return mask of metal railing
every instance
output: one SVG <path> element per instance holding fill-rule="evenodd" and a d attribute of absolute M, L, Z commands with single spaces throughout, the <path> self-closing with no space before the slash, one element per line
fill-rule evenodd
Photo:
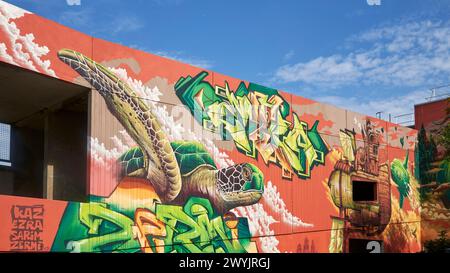
<path fill-rule="evenodd" d="M 383 117 L 384 112 L 381 111 L 376 113 L 376 117 L 380 119 L 386 120 L 403 126 L 410 126 L 415 124 L 414 113 L 407 113 L 393 116 L 390 113 Z M 430 102 L 443 99 L 450 98 L 450 83 L 445 85 L 438 86 L 429 89 L 430 93 L 430 96 L 424 98 L 427 103 Z"/>
<path fill-rule="evenodd" d="M 387 116 L 383 116 L 383 113 L 385 113 L 381 111 L 376 113 L 376 117 L 380 119 L 388 121 L 394 123 L 404 126 L 409 126 L 414 125 L 415 122 L 414 117 L 414 113 L 409 113 L 397 115 L 393 116 L 393 115 L 389 113 Z"/>
<path fill-rule="evenodd" d="M 441 99 L 446 99 L 444 98 L 450 97 L 450 84 L 446 84 L 448 85 L 437 86 L 437 87 L 430 88 L 430 96 L 425 98 L 426 101 L 429 102 Z"/>
<path fill-rule="evenodd" d="M 393 118 L 388 121 L 401 125 L 406 126 L 410 126 L 415 124 L 414 113 L 407 113 L 405 114 L 398 115 L 391 117 Z"/>

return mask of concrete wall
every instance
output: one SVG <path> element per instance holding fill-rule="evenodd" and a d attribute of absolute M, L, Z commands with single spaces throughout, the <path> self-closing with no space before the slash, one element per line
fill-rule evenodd
<path fill-rule="evenodd" d="M 19 127 L 13 127 L 11 138 L 11 167 L 2 167 L 0 172 L 1 188 L 0 192 L 4 194 L 62 200 L 83 201 L 87 200 L 87 122 L 87 108 L 85 112 L 62 110 L 54 112 L 49 112 L 31 127 L 24 123 Z"/>
<path fill-rule="evenodd" d="M 63 110 L 50 113 L 47 117 L 45 127 L 45 159 L 44 168 L 45 172 L 44 197 L 48 199 L 82 201 L 87 200 L 86 196 L 87 173 L 86 175 L 87 161 L 87 112 L 78 112 Z"/>
<path fill-rule="evenodd" d="M 11 144 L 11 157 L 12 167 L 5 169 L 4 173 L 11 179 L 6 179 L 14 184 L 10 187 L 11 192 L 9 194 L 13 195 L 33 197 L 42 197 L 42 187 L 43 183 L 42 179 L 44 142 L 43 141 L 43 134 L 42 130 L 25 127 L 12 127 Z M 6 192 L 2 192 L 3 194 L 7 194 Z"/>

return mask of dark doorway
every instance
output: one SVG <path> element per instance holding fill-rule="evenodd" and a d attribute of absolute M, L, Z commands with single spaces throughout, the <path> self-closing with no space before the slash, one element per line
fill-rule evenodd
<path fill-rule="evenodd" d="M 377 186 L 376 182 L 363 180 L 354 180 L 352 181 L 353 191 L 353 201 L 359 202 L 368 201 L 376 201 L 377 194 L 376 187 Z"/>

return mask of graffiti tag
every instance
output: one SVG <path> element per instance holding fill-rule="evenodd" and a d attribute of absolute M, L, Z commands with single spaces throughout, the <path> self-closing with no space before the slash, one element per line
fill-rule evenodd
<path fill-rule="evenodd" d="M 43 205 L 24 206 L 14 205 L 11 209 L 12 229 L 10 235 L 10 249 L 13 251 L 44 251 L 44 244 L 41 235 L 43 231 L 44 213 L 44 209 Z"/>

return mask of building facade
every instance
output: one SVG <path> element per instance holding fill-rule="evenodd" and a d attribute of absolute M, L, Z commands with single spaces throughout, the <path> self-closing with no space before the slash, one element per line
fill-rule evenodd
<path fill-rule="evenodd" d="M 0 251 L 105 252 L 141 252 L 150 253 L 173 252 L 347 252 L 360 251 L 421 252 L 420 181 L 415 177 L 417 136 L 416 130 L 281 91 L 116 44 L 86 35 L 6 3 L 0 1 L 1 122 L 9 129 L 9 156 L 4 156 L 0 172 Z"/>

